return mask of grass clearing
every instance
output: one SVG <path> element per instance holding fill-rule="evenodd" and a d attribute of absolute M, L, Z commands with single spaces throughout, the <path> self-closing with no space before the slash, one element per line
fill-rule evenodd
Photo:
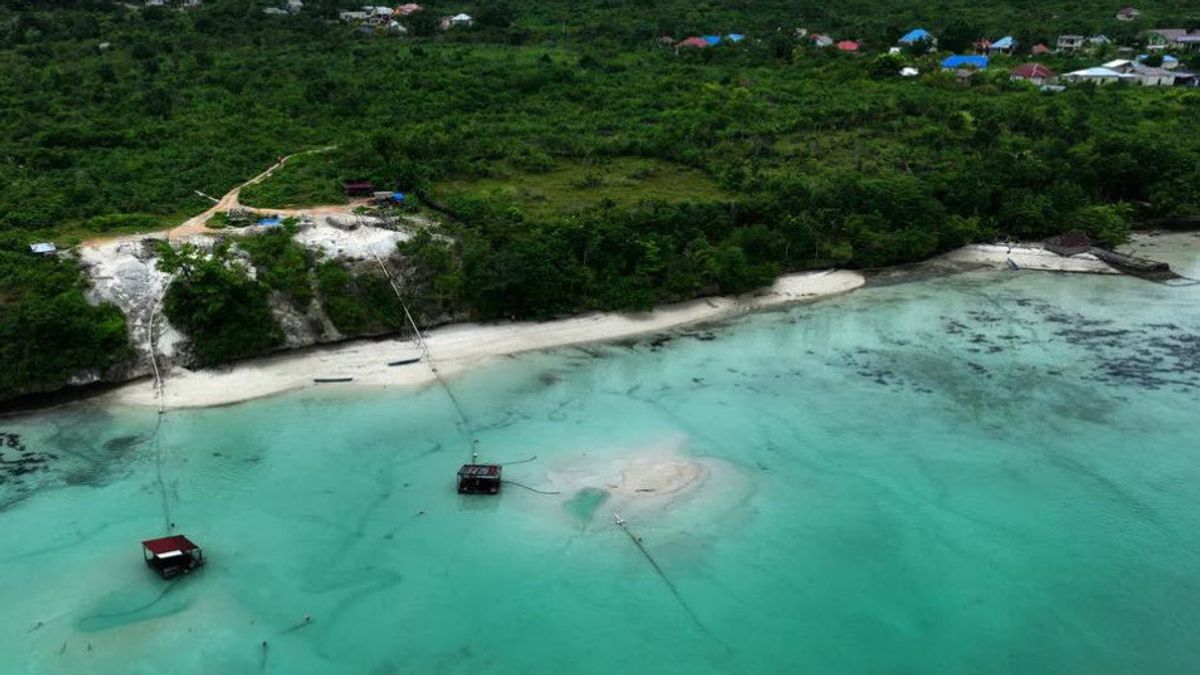
<path fill-rule="evenodd" d="M 646 200 L 658 200 L 670 202 L 691 201 L 717 201 L 731 198 L 712 178 L 700 171 L 664 161 L 638 158 L 619 158 L 608 161 L 592 163 L 575 161 L 561 162 L 548 172 L 536 173 L 515 170 L 500 176 L 471 179 L 459 179 L 444 181 L 436 185 L 433 191 L 435 197 L 449 201 L 463 197 L 485 198 L 510 201 L 531 215 L 550 215 L 575 211 L 607 199 L 622 205 L 631 205 Z"/>
<path fill-rule="evenodd" d="M 301 208 L 346 203 L 345 195 L 335 177 L 340 171 L 331 153 L 313 153 L 294 157 L 271 175 L 259 183 L 247 186 L 240 191 L 239 201 L 245 206 L 257 208 Z"/>

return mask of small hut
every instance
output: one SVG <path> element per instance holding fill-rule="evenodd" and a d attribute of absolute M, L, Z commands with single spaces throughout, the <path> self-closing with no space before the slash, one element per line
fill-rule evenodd
<path fill-rule="evenodd" d="M 367 180 L 365 181 L 349 181 L 343 183 L 343 187 L 348 198 L 363 197 L 371 197 L 374 190 L 374 186 L 372 181 Z"/>
<path fill-rule="evenodd" d="M 201 549 L 184 535 L 176 535 L 155 539 L 142 541 L 145 563 L 165 580 L 183 574 L 187 574 L 206 563 Z"/>
<path fill-rule="evenodd" d="M 1072 231 L 1046 239 L 1043 245 L 1046 249 L 1062 256 L 1071 256 L 1090 251 L 1092 247 L 1092 243 L 1090 239 L 1084 232 Z"/>
<path fill-rule="evenodd" d="M 457 491 L 461 494 L 496 494 L 500 491 L 501 481 L 501 466 L 486 464 L 466 464 L 461 467 L 458 473 Z"/>
<path fill-rule="evenodd" d="M 36 243 L 30 244 L 30 251 L 37 255 L 51 255 L 57 252 L 55 244 L 48 242 L 40 242 Z"/>

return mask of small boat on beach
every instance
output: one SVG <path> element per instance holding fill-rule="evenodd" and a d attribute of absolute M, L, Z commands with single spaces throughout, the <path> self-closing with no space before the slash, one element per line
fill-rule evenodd
<path fill-rule="evenodd" d="M 421 356 L 416 356 L 389 362 L 386 364 L 390 367 L 393 367 L 407 365 L 419 362 L 421 361 Z"/>
<path fill-rule="evenodd" d="M 354 378 L 352 377 L 337 377 L 335 378 L 313 378 L 313 382 L 318 384 L 323 383 L 339 383 L 352 382 Z"/>

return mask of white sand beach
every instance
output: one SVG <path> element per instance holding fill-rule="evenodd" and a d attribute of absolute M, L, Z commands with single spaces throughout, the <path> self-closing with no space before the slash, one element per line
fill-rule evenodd
<path fill-rule="evenodd" d="M 314 386 L 331 387 L 384 387 L 421 385 L 433 380 L 432 365 L 445 377 L 486 363 L 498 357 L 533 350 L 616 339 L 729 317 L 741 313 L 772 306 L 821 298 L 854 290 L 866 283 L 863 275 L 855 271 L 831 270 L 787 275 L 768 288 L 741 297 L 713 297 L 666 306 L 642 313 L 593 313 L 556 321 L 450 325 L 429 331 L 425 336 L 433 361 L 393 367 L 387 363 L 419 355 L 418 345 L 408 339 L 358 341 L 247 361 L 224 368 L 193 371 L 176 367 L 165 374 L 162 399 L 163 408 L 202 407 L 229 404 Z M 121 387 L 104 396 L 109 403 L 154 407 L 160 404 L 153 380 L 141 380 Z M 317 385 L 313 378 L 353 378 L 352 382 Z"/>

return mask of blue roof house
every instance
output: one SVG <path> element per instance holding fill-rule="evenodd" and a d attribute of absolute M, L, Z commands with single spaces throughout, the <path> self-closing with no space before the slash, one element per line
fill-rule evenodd
<path fill-rule="evenodd" d="M 994 52 L 1012 52 L 1016 47 L 1018 43 L 1012 36 L 1004 36 L 990 44 L 989 51 Z"/>
<path fill-rule="evenodd" d="M 916 28 L 907 33 L 898 40 L 899 44 L 911 45 L 923 41 L 927 41 L 935 45 L 937 42 L 935 37 L 930 33 L 924 29 L 920 28 Z"/>
<path fill-rule="evenodd" d="M 977 55 L 955 55 L 945 58 L 941 63 L 941 68 L 946 69 L 969 68 L 984 69 L 988 68 L 989 60 L 987 56 Z"/>
<path fill-rule="evenodd" d="M 721 40 L 720 36 L 716 35 L 705 35 L 700 37 L 710 45 L 714 46 L 719 44 Z"/>
<path fill-rule="evenodd" d="M 731 33 L 726 36 L 726 40 L 733 43 L 736 43 L 741 41 L 745 38 L 744 34 Z"/>

